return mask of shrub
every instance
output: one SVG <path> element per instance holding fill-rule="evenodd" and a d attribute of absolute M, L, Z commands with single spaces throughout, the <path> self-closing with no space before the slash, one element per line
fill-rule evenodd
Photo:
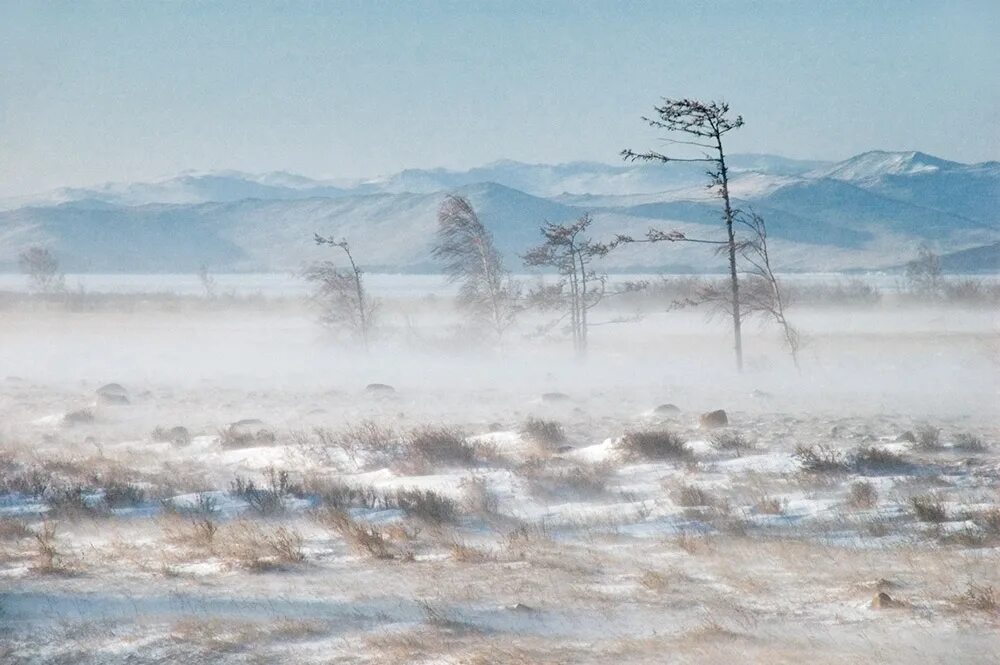
<path fill-rule="evenodd" d="M 979 437 L 968 433 L 961 433 L 956 436 L 954 447 L 957 449 L 969 452 L 986 452 L 990 447 Z"/>
<path fill-rule="evenodd" d="M 991 585 L 971 585 L 964 595 L 960 598 L 960 602 L 964 605 L 972 609 L 988 612 L 997 612 L 1000 607 L 1000 598 Z"/>
<path fill-rule="evenodd" d="M 354 461 L 358 462 L 361 453 L 375 453 L 381 462 L 399 456 L 402 448 L 400 438 L 392 428 L 371 420 L 366 420 L 354 425 L 348 425 L 340 435 L 340 445 Z"/>
<path fill-rule="evenodd" d="M 906 465 L 904 458 L 899 454 L 886 449 L 873 446 L 862 446 L 851 457 L 851 465 L 857 471 L 862 472 L 866 471 L 879 472 L 894 470 Z"/>
<path fill-rule="evenodd" d="M 51 514 L 71 517 L 83 515 L 98 515 L 104 512 L 104 502 L 88 502 L 87 492 L 82 485 L 73 484 L 71 485 L 47 488 L 43 497 L 50 510 Z"/>
<path fill-rule="evenodd" d="M 24 522 L 18 519 L 4 517 L 0 519 L 0 541 L 17 540 L 35 535 Z"/>
<path fill-rule="evenodd" d="M 919 521 L 938 523 L 947 521 L 947 513 L 943 504 L 938 498 L 926 495 L 911 498 L 910 502 Z"/>
<path fill-rule="evenodd" d="M 151 440 L 155 442 L 165 442 L 177 445 L 186 445 L 190 443 L 191 439 L 190 432 L 184 426 L 178 426 L 167 428 L 157 426 L 151 433 Z"/>
<path fill-rule="evenodd" d="M 941 448 L 940 436 L 941 430 L 932 426 L 922 426 L 916 430 L 916 438 L 915 447 L 922 450 L 936 450 Z"/>
<path fill-rule="evenodd" d="M 38 572 L 45 573 L 62 572 L 64 568 L 61 561 L 62 557 L 56 546 L 56 523 L 51 521 L 46 521 L 41 524 L 40 529 L 33 533 L 36 543 L 36 563 L 33 569 Z"/>
<path fill-rule="evenodd" d="M 775 515 L 782 514 L 785 510 L 786 506 L 786 502 L 778 498 L 766 496 L 762 496 L 756 500 L 753 506 L 753 511 L 760 514 Z"/>
<path fill-rule="evenodd" d="M 188 519 L 184 519 L 177 515 L 167 515 L 161 522 L 164 534 L 169 542 L 189 546 L 201 550 L 211 551 L 215 544 L 216 536 L 219 531 L 219 525 L 209 517 L 192 517 Z"/>
<path fill-rule="evenodd" d="M 610 466 L 605 464 L 580 464 L 564 460 L 547 461 L 539 458 L 534 458 L 517 467 L 517 473 L 527 479 L 531 494 L 548 498 L 590 498 L 605 492 L 608 478 L 611 470 Z"/>
<path fill-rule="evenodd" d="M 693 458 L 693 454 L 682 437 L 669 430 L 648 430 L 627 432 L 619 441 L 618 447 L 626 459 L 634 460 L 638 459 L 659 460 L 687 460 Z"/>
<path fill-rule="evenodd" d="M 439 524 L 456 521 L 458 514 L 458 506 L 455 501 L 430 490 L 411 489 L 397 491 L 394 498 L 397 506 L 409 515 L 433 524 Z"/>
<path fill-rule="evenodd" d="M 564 429 L 561 424 L 555 421 L 529 417 L 521 427 L 521 434 L 526 437 L 539 444 L 550 447 L 557 446 L 566 442 L 567 438 Z"/>
<path fill-rule="evenodd" d="M 274 444 L 276 440 L 274 432 L 264 427 L 259 428 L 255 430 L 251 424 L 241 422 L 232 424 L 218 431 L 219 442 L 222 447 L 227 449 L 253 447 Z"/>
<path fill-rule="evenodd" d="M 753 446 L 740 431 L 724 431 L 713 434 L 711 438 L 711 443 L 717 450 L 724 451 L 733 451 L 739 456 L 741 451 L 751 449 Z"/>
<path fill-rule="evenodd" d="M 276 471 L 272 468 L 268 468 L 269 488 L 260 487 L 252 480 L 237 476 L 231 485 L 230 493 L 242 499 L 256 512 L 262 515 L 272 515 L 284 511 L 284 503 L 283 498 L 292 491 L 287 471 Z M 301 488 L 295 488 L 297 492 Z"/>
<path fill-rule="evenodd" d="M 301 534 L 290 528 L 279 526 L 271 530 L 266 530 L 259 525 L 245 521 L 241 521 L 228 526 L 226 533 L 229 555 L 233 557 L 239 565 L 250 570 L 260 572 L 304 561 L 305 557 L 302 547 L 303 541 Z"/>
<path fill-rule="evenodd" d="M 492 515 L 497 512 L 499 503 L 498 497 L 490 488 L 485 479 L 478 477 L 471 477 L 462 481 L 461 486 L 463 494 L 463 509 L 468 513 L 478 515 Z"/>
<path fill-rule="evenodd" d="M 464 433 L 457 428 L 426 426 L 411 431 L 409 438 L 409 453 L 413 458 L 432 465 L 445 464 L 456 464 L 466 466 L 473 465 L 476 461 L 476 447 L 466 442 Z"/>
<path fill-rule="evenodd" d="M 800 445 L 796 446 L 793 456 L 800 464 L 804 470 L 815 473 L 833 473 L 847 471 L 847 466 L 840 452 L 823 444 L 813 446 Z"/>
<path fill-rule="evenodd" d="M 113 481 L 107 483 L 104 488 L 103 501 L 110 508 L 130 507 L 140 505 L 145 501 L 146 495 L 145 490 L 137 485 L 129 482 Z"/>
<path fill-rule="evenodd" d="M 878 493 L 876 488 L 871 482 L 865 481 L 853 482 L 849 489 L 848 502 L 853 508 L 860 509 L 870 509 L 876 506 L 878 501 Z"/>
<path fill-rule="evenodd" d="M 326 527 L 344 539 L 350 547 L 359 553 L 381 560 L 396 558 L 397 554 L 393 546 L 381 529 L 374 525 L 361 523 L 353 519 L 344 510 L 328 509 L 316 514 L 318 520 Z"/>
<path fill-rule="evenodd" d="M 1000 535 L 1000 508 L 991 508 L 975 514 L 972 518 L 973 522 L 985 532 L 992 535 Z"/>
<path fill-rule="evenodd" d="M 686 507 L 694 507 L 709 506 L 714 503 L 713 497 L 705 489 L 690 485 L 682 485 L 671 493 L 672 500 L 678 505 Z"/>

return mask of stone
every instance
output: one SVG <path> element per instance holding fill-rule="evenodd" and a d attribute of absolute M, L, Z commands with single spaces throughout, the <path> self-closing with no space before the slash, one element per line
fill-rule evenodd
<path fill-rule="evenodd" d="M 699 421 L 702 428 L 715 428 L 727 426 L 729 422 L 726 412 L 720 409 L 702 414 Z"/>
<path fill-rule="evenodd" d="M 98 388 L 96 392 L 99 404 L 126 405 L 130 403 L 128 392 L 121 384 L 115 383 L 109 383 Z"/>
<path fill-rule="evenodd" d="M 681 411 L 679 407 L 671 403 L 667 403 L 656 406 L 654 410 L 654 414 L 660 416 L 671 416 L 679 414 Z"/>
<path fill-rule="evenodd" d="M 882 591 L 875 595 L 875 596 L 871 602 L 871 607 L 875 609 L 900 608 L 905 606 L 904 604 L 891 598 L 888 593 Z"/>
<path fill-rule="evenodd" d="M 370 383 L 365 388 L 366 392 L 374 394 L 389 394 L 395 392 L 395 388 L 391 385 L 380 383 Z"/>

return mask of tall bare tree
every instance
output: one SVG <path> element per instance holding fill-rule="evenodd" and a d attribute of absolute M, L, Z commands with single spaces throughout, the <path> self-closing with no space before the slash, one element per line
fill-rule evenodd
<path fill-rule="evenodd" d="M 588 312 L 600 302 L 605 292 L 606 276 L 595 272 L 591 266 L 592 261 L 607 254 L 609 246 L 594 242 L 587 234 L 587 230 L 594 220 L 588 212 L 572 223 L 564 224 L 545 223 L 540 229 L 544 242 L 530 250 L 522 257 L 528 267 L 550 267 L 555 269 L 562 278 L 554 285 L 534 290 L 529 295 L 529 302 L 541 308 L 558 308 L 564 312 L 562 318 L 569 317 L 574 349 L 579 358 L 586 355 L 588 340 Z"/>
<path fill-rule="evenodd" d="M 432 255 L 442 262 L 451 282 L 461 282 L 458 298 L 458 304 L 478 322 L 483 322 L 491 328 L 499 343 L 505 331 L 513 324 L 518 312 L 520 287 L 505 268 L 502 257 L 494 244 L 492 235 L 479 218 L 469 201 L 463 197 L 449 195 L 439 207 L 437 239 Z"/>
<path fill-rule="evenodd" d="M 331 261 L 323 261 L 312 264 L 304 272 L 304 277 L 316 285 L 315 299 L 323 308 L 323 322 L 332 327 L 344 328 L 360 339 L 365 349 L 368 350 L 374 328 L 374 322 L 378 307 L 378 302 L 370 297 L 365 288 L 363 278 L 363 272 L 356 263 L 346 239 L 337 240 L 314 234 L 314 241 L 319 245 L 329 245 L 342 249 L 350 266 L 350 271 L 341 268 Z"/>
<path fill-rule="evenodd" d="M 714 101 L 706 103 L 690 99 L 664 99 L 662 106 L 654 106 L 657 116 L 653 118 L 642 117 L 651 127 L 665 130 L 673 136 L 684 135 L 687 139 L 676 139 L 669 136 L 663 140 L 670 144 L 699 147 L 705 151 L 701 158 L 680 158 L 653 151 L 637 153 L 627 148 L 620 153 L 625 160 L 666 163 L 673 162 L 703 162 L 711 165 L 707 173 L 710 179 L 709 188 L 714 189 L 723 202 L 723 218 L 727 233 L 727 243 L 730 277 L 731 312 L 734 336 L 734 348 L 737 368 L 741 372 L 743 367 L 739 282 L 737 271 L 737 248 L 734 233 L 734 210 L 730 202 L 728 169 L 723 144 L 723 135 L 744 125 L 743 117 L 729 118 L 729 104 Z M 661 240 L 672 240 L 668 236 Z"/>

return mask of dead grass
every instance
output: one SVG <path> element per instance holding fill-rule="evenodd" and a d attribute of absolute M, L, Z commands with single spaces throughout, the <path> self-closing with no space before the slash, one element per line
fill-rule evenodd
<path fill-rule="evenodd" d="M 217 543 L 218 550 L 239 567 L 255 572 L 262 572 L 279 569 L 304 562 L 303 539 L 299 532 L 289 527 L 264 525 L 246 520 L 240 520 L 227 525 L 220 531 L 213 535 L 213 542 Z"/>
<path fill-rule="evenodd" d="M 959 604 L 964 607 L 978 611 L 994 614 L 1000 611 L 1000 597 L 997 593 L 992 585 L 980 585 L 972 584 L 959 599 Z"/>
<path fill-rule="evenodd" d="M 69 568 L 65 563 L 64 557 L 58 547 L 56 535 L 57 527 L 55 521 L 46 521 L 41 523 L 33 533 L 35 540 L 35 562 L 31 569 L 35 572 L 45 574 L 62 574 L 68 572 Z"/>
<path fill-rule="evenodd" d="M 938 497 L 930 495 L 911 496 L 910 504 L 918 520 L 925 522 L 940 523 L 947 521 L 948 517 L 946 509 L 943 503 Z"/>
<path fill-rule="evenodd" d="M 529 439 L 544 450 L 551 450 L 567 442 L 567 437 L 563 426 L 556 421 L 532 417 L 528 417 L 522 426 L 520 431 L 523 436 Z"/>
<path fill-rule="evenodd" d="M 320 524 L 344 540 L 353 551 L 376 560 L 386 560 L 406 558 L 390 540 L 382 529 L 376 525 L 363 523 L 352 518 L 345 511 L 334 509 L 325 509 L 315 513 L 315 517 Z"/>

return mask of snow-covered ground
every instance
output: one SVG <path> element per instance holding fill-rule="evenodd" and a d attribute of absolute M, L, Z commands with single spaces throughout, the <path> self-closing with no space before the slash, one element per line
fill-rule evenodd
<path fill-rule="evenodd" d="M 693 312 L 598 310 L 587 362 L 575 362 L 558 330 L 539 334 L 536 321 L 523 321 L 498 351 L 464 328 L 439 277 L 378 277 L 371 284 L 385 299 L 382 333 L 369 354 L 328 340 L 297 300 L 272 302 L 270 296 L 296 296 L 269 278 L 236 276 L 261 298 L 221 308 L 157 302 L 93 312 L 13 305 L 0 318 L 0 662 L 153 662 L 440 663 L 769 662 L 993 663 L 1000 644 L 1000 328 L 992 310 L 950 307 L 800 308 L 789 312 L 805 336 L 801 373 L 795 371 L 769 327 L 747 327 L 747 372 L 734 373 L 726 325 Z M 87 284 L 87 290 L 152 291 L 117 277 Z M 729 426 L 707 430 L 699 416 L 725 408 Z M 194 280 L 174 290 L 198 295 Z"/>

